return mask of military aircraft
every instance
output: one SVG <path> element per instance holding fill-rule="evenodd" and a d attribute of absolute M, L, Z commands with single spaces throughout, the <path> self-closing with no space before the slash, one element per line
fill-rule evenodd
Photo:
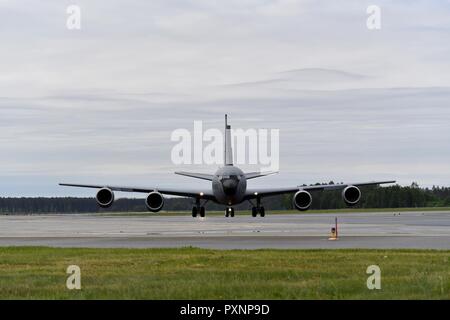
<path fill-rule="evenodd" d="M 159 212 L 164 206 L 164 195 L 180 196 L 193 198 L 196 202 L 192 209 L 192 217 L 205 217 L 205 204 L 210 201 L 226 206 L 225 217 L 234 217 L 234 206 L 247 200 L 252 206 L 252 217 L 259 215 L 265 217 L 265 210 L 261 203 L 261 199 L 265 197 L 293 193 L 293 205 L 297 210 L 304 211 L 309 209 L 312 203 L 312 196 L 310 192 L 330 190 L 342 190 L 343 201 L 349 206 L 355 206 L 361 199 L 361 190 L 357 187 L 392 183 L 396 181 L 377 181 L 358 183 L 300 186 L 269 188 L 247 188 L 247 180 L 265 176 L 277 172 L 255 172 L 245 173 L 233 164 L 233 159 L 231 137 L 231 127 L 227 122 L 227 115 L 225 115 L 224 158 L 224 165 L 213 174 L 182 172 L 174 172 L 177 174 L 189 177 L 211 181 L 211 188 L 206 189 L 190 190 L 179 188 L 138 187 L 106 185 L 92 185 L 82 184 L 60 183 L 61 186 L 93 188 L 99 189 L 96 195 L 96 201 L 101 208 L 109 208 L 115 200 L 114 191 L 148 193 L 145 202 L 147 209 L 152 212 Z"/>

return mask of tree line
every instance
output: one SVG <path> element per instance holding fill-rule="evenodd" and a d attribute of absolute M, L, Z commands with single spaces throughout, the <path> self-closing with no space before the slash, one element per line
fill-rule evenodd
<path fill-rule="evenodd" d="M 138 199 L 122 198 L 115 201 L 111 208 L 105 209 L 98 207 L 94 198 L 54 197 L 17 198 L 3 197 L 0 201 L 0 213 L 7 214 L 52 213 L 85 213 L 108 212 L 142 212 L 147 211 L 145 206 L 144 199 Z M 420 188 L 416 182 L 409 186 L 367 187 L 361 188 L 362 194 L 361 202 L 356 207 L 363 208 L 439 207 L 450 207 L 450 187 Z M 324 192 L 312 192 L 313 200 L 311 209 L 325 209 L 346 208 L 340 191 L 326 191 Z M 278 210 L 293 209 L 292 200 L 292 194 L 263 198 L 262 202 L 267 210 Z M 187 198 L 173 198 L 165 198 L 164 211 L 178 211 L 191 210 L 194 200 Z M 206 205 L 207 210 L 223 210 L 224 206 L 209 202 Z M 238 210 L 251 209 L 251 204 L 247 202 L 234 207 Z"/>

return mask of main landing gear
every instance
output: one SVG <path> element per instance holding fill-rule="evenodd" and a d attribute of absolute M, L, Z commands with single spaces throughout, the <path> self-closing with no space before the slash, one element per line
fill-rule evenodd
<path fill-rule="evenodd" d="M 230 207 L 227 207 L 225 211 L 225 217 L 234 217 L 234 208 Z"/>
<path fill-rule="evenodd" d="M 203 206 L 194 206 L 192 209 L 192 217 L 196 218 L 198 214 L 201 218 L 205 217 L 205 207 Z"/>
<path fill-rule="evenodd" d="M 205 205 L 207 201 L 203 203 L 203 205 L 200 204 L 200 199 L 196 199 L 196 201 L 195 205 L 192 209 L 192 217 L 196 218 L 198 214 L 201 218 L 205 217 L 205 210 L 204 203 Z"/>
<path fill-rule="evenodd" d="M 265 210 L 263 206 L 257 207 L 253 206 L 255 207 L 252 207 L 252 217 L 257 217 L 258 213 L 259 213 L 261 217 L 264 217 L 265 215 Z"/>
<path fill-rule="evenodd" d="M 249 201 L 252 205 L 252 217 L 257 217 L 258 213 L 259 213 L 261 217 L 264 217 L 265 215 L 265 209 L 262 205 L 261 207 L 261 200 L 258 196 L 257 199 L 256 197 L 257 203 L 255 207 L 251 201 Z"/>

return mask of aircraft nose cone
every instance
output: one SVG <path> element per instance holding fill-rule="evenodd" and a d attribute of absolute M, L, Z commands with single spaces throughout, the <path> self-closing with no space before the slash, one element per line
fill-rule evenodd
<path fill-rule="evenodd" d="M 238 181 L 231 179 L 227 179 L 222 182 L 222 184 L 224 191 L 227 195 L 231 195 L 235 193 L 238 185 Z"/>

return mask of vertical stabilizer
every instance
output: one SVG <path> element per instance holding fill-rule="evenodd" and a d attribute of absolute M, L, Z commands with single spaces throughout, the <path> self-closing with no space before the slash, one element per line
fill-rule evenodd
<path fill-rule="evenodd" d="M 224 165 L 233 165 L 232 142 L 231 137 L 231 127 L 227 122 L 227 115 L 225 115 L 225 130 L 224 149 Z"/>

